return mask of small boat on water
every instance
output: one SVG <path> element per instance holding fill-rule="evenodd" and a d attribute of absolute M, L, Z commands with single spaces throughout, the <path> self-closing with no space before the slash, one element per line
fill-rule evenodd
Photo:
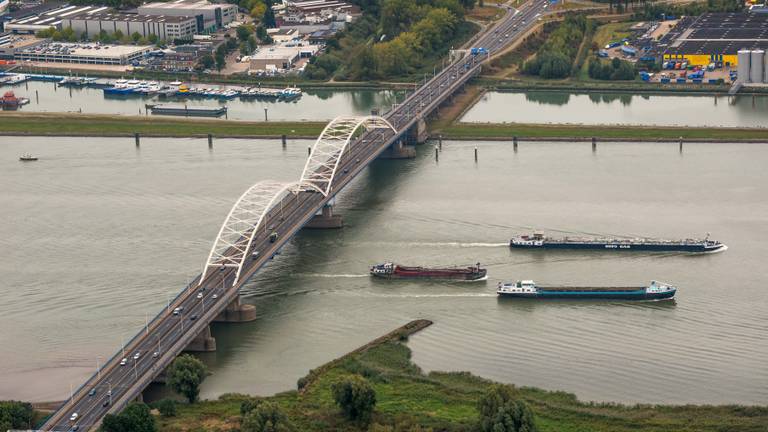
<path fill-rule="evenodd" d="M 32 161 L 37 161 L 38 159 L 38 158 L 28 153 L 25 153 L 18 159 L 23 162 Z"/>
<path fill-rule="evenodd" d="M 510 240 L 510 248 L 537 249 L 583 249 L 617 251 L 645 251 L 668 252 L 676 251 L 683 252 L 713 252 L 726 250 L 727 246 L 720 242 L 709 239 L 709 234 L 703 239 L 664 240 L 660 239 L 638 238 L 586 238 L 568 237 L 556 238 L 545 236 L 540 232 L 534 232 L 533 235 L 525 235 L 514 237 Z"/>
<path fill-rule="evenodd" d="M 623 287 L 572 287 L 568 286 L 554 287 L 537 286 L 533 280 L 524 280 L 513 283 L 498 283 L 497 294 L 501 297 L 536 299 L 596 299 L 619 300 L 665 300 L 672 299 L 676 292 L 676 287 L 663 282 L 653 281 L 647 286 Z"/>
<path fill-rule="evenodd" d="M 0 106 L 4 110 L 16 110 L 21 106 L 29 103 L 29 99 L 25 98 L 20 98 L 15 95 L 13 91 L 6 91 L 0 99 Z"/>
<path fill-rule="evenodd" d="M 470 281 L 482 279 L 487 276 L 487 270 L 480 267 L 480 262 L 473 266 L 458 268 L 435 268 L 404 266 L 388 262 L 386 263 L 378 264 L 371 267 L 370 272 L 371 276 L 387 279 L 428 279 L 459 280 Z"/>

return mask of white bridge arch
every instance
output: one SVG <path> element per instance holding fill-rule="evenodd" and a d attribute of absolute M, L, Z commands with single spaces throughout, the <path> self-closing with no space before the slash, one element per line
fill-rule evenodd
<path fill-rule="evenodd" d="M 242 194 L 231 209 L 220 230 L 210 252 L 200 280 L 201 285 L 207 274 L 213 268 L 235 267 L 237 270 L 233 285 L 238 281 L 246 258 L 255 237 L 259 231 L 266 215 L 287 195 L 298 193 L 302 188 L 296 183 L 284 183 L 268 180 L 255 184 Z M 262 231 L 266 235 L 266 224 Z"/>
<path fill-rule="evenodd" d="M 396 128 L 387 120 L 379 116 L 342 116 L 334 119 L 327 125 L 315 143 L 302 173 L 300 184 L 304 187 L 308 187 L 328 196 L 342 155 L 356 137 L 355 133 L 362 128 L 366 130 L 379 129 L 390 129 L 397 133 Z"/>
<path fill-rule="evenodd" d="M 360 116 L 356 117 L 337 117 L 328 124 L 317 140 L 305 165 L 300 181 L 295 183 L 284 183 L 268 180 L 257 183 L 244 192 L 233 206 L 226 218 L 209 253 L 199 284 L 202 284 L 211 269 L 233 268 L 237 269 L 233 284 L 237 283 L 255 237 L 260 232 L 268 236 L 265 220 L 267 216 L 287 195 L 312 190 L 328 196 L 342 155 L 356 137 L 357 131 L 385 128 L 397 131 L 387 120 L 378 116 Z"/>

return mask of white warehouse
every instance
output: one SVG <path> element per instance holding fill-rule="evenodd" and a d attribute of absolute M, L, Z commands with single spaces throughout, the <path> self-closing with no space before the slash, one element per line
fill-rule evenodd
<path fill-rule="evenodd" d="M 153 34 L 161 39 L 170 40 L 181 39 L 190 41 L 197 32 L 197 20 L 193 17 L 183 16 L 151 16 L 116 13 L 92 13 L 68 17 L 62 20 L 62 28 L 71 27 L 78 36 L 84 34 L 91 38 L 97 36 L 102 30 L 110 34 L 119 30 L 125 35 L 131 35 L 138 32 L 143 38 Z"/>
<path fill-rule="evenodd" d="M 238 9 L 237 5 L 224 3 L 211 3 L 206 0 L 175 0 L 167 2 L 157 2 L 140 5 L 137 9 L 138 14 L 143 15 L 153 15 L 198 17 L 198 32 L 210 31 L 214 31 L 236 20 Z"/>

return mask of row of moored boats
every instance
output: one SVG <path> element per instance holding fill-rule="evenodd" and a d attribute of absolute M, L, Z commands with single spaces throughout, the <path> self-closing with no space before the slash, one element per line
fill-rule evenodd
<path fill-rule="evenodd" d="M 260 87 L 230 88 L 220 88 L 192 87 L 178 81 L 166 84 L 152 81 L 126 80 L 122 79 L 117 81 L 111 86 L 103 89 L 105 95 L 156 95 L 169 97 L 173 96 L 186 97 L 197 97 L 223 99 L 245 98 L 282 100 L 287 101 L 299 98 L 303 94 L 299 87 L 289 87 L 282 89 Z"/>

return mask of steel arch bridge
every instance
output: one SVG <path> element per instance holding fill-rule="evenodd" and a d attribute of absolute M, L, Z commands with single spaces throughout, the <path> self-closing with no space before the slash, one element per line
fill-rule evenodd
<path fill-rule="evenodd" d="M 368 130 L 385 128 L 397 133 L 397 129 L 387 120 L 379 116 L 342 116 L 334 119 L 327 125 L 315 143 L 301 175 L 300 184 L 313 189 L 326 196 L 330 193 L 339 163 L 345 150 L 350 148 L 358 134 Z"/>
<path fill-rule="evenodd" d="M 267 236 L 268 230 L 265 221 L 267 215 L 278 205 L 282 206 L 283 200 L 288 194 L 296 194 L 302 191 L 316 191 L 327 197 L 331 191 L 335 175 L 342 155 L 354 142 L 360 131 L 381 128 L 386 128 L 397 131 L 385 118 L 374 116 L 362 116 L 360 117 L 337 117 L 328 124 L 316 141 L 306 163 L 299 182 L 285 183 L 268 180 L 257 183 L 244 192 L 234 204 L 222 225 L 211 249 L 200 279 L 200 285 L 211 270 L 233 267 L 237 269 L 232 285 L 237 284 L 254 239 L 261 232 Z"/>

